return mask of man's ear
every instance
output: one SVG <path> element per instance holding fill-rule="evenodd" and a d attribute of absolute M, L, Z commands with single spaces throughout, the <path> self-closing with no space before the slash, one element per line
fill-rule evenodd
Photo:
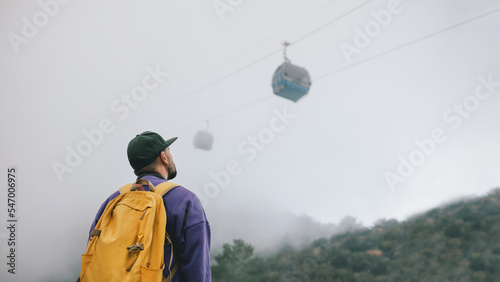
<path fill-rule="evenodd" d="M 166 151 L 162 151 L 160 155 L 160 159 L 162 163 L 168 164 L 168 159 L 165 152 Z"/>

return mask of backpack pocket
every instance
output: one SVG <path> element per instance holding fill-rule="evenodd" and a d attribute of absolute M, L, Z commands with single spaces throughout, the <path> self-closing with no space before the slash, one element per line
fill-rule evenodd
<path fill-rule="evenodd" d="M 159 282 L 163 281 L 163 269 L 159 269 L 144 267 L 146 266 L 141 266 L 141 280 L 146 281 L 150 281 Z"/>

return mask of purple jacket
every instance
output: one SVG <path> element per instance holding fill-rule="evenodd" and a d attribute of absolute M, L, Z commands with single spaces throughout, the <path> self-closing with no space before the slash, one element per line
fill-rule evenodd
<path fill-rule="evenodd" d="M 210 227 L 201 203 L 194 193 L 181 186 L 177 186 L 163 197 L 167 215 L 167 226 L 166 230 L 170 236 L 173 244 L 174 252 L 174 257 L 170 267 L 173 267 L 179 261 L 179 267 L 171 282 L 195 282 L 200 281 L 204 282 L 211 281 L 210 254 L 210 246 L 211 234 Z M 90 232 L 94 229 L 106 206 L 110 201 L 119 195 L 119 191 L 116 191 L 102 204 L 90 228 Z M 166 181 L 162 176 L 156 173 L 149 173 L 138 177 L 149 180 L 154 186 Z M 170 247 L 165 246 L 165 268 L 163 272 L 166 278 L 169 273 L 168 268 L 170 261 L 171 252 Z"/>

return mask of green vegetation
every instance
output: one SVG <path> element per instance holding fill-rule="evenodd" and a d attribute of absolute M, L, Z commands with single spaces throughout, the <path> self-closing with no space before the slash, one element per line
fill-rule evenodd
<path fill-rule="evenodd" d="M 234 240 L 233 245 L 225 244 L 223 252 L 217 255 L 212 268 L 214 282 L 245 281 L 421 281 L 500 281 L 500 189 L 495 189 L 484 197 L 452 204 L 442 208 L 437 208 L 403 222 L 392 220 L 381 220 L 373 227 L 317 240 L 300 250 L 296 250 L 291 247 L 285 247 L 271 257 L 263 258 L 254 255 L 252 246 L 240 240 Z"/>

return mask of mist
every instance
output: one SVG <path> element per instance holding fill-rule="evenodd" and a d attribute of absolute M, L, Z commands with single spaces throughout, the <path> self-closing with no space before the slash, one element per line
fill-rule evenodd
<path fill-rule="evenodd" d="M 37 1 L 0 1 L 0 91 L 2 187 L 0 195 L 1 220 L 8 226 L 8 169 L 16 168 L 16 189 L 15 274 L 8 272 L 10 230 L 0 230 L 0 281 L 70 281 L 78 278 L 81 256 L 85 251 L 90 224 L 103 201 L 118 188 L 135 180 L 126 155 L 127 144 L 135 135 L 147 130 L 156 131 L 165 138 L 180 137 L 170 148 L 179 173 L 173 181 L 195 192 L 202 202 L 212 229 L 212 256 L 233 239 L 242 239 L 254 246 L 257 254 L 266 255 L 286 245 L 300 247 L 318 238 L 373 225 L 378 220 L 389 217 L 400 221 L 453 199 L 481 195 L 500 184 L 499 80 L 500 14 L 498 1 L 406 1 L 325 1 L 182 1 L 81 1 L 45 0 Z M 291 42 L 286 54 L 292 63 L 306 68 L 313 81 L 309 93 L 296 103 L 274 95 L 270 84 L 274 72 L 283 61 L 282 41 Z M 208 130 L 215 139 L 210 152 L 193 147 L 193 138 L 199 130 Z"/>

